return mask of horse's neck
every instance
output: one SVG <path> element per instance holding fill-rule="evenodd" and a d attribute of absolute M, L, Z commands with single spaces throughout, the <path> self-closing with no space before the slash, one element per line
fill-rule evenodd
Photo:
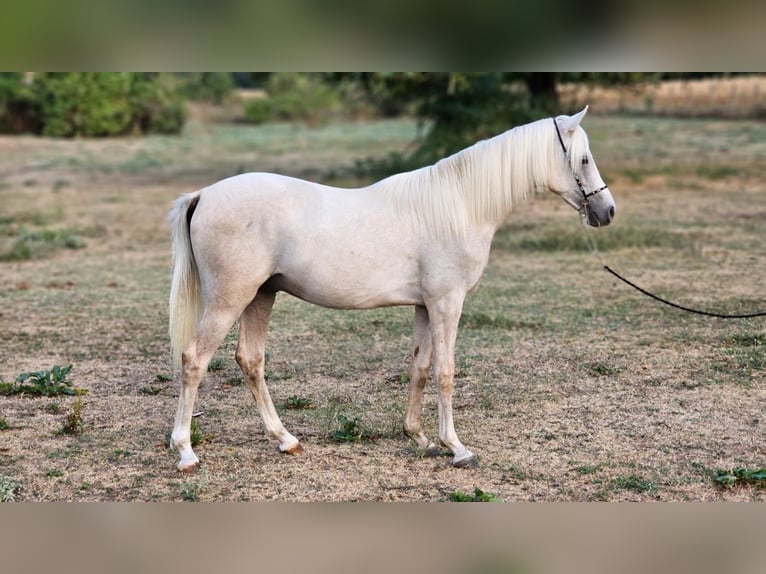
<path fill-rule="evenodd" d="M 513 197 L 514 190 L 511 188 L 510 165 L 508 154 L 516 151 L 509 148 L 509 134 L 506 132 L 488 140 L 484 140 L 443 160 L 442 165 L 436 164 L 433 168 L 453 172 L 449 180 L 458 187 L 457 191 L 462 197 L 473 224 L 483 227 L 487 225 L 496 229 L 509 217 L 514 205 L 524 197 Z"/>
<path fill-rule="evenodd" d="M 539 133 L 535 128 L 531 132 L 517 128 L 469 147 L 428 167 L 393 176 L 372 186 L 391 201 L 400 215 L 425 227 L 435 238 L 465 237 L 470 229 L 496 229 L 507 219 L 515 205 L 525 199 L 547 176 L 532 154 L 539 153 Z"/>

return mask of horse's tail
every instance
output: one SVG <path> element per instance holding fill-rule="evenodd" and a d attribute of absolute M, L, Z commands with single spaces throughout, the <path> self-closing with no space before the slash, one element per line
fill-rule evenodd
<path fill-rule="evenodd" d="M 182 351 L 191 339 L 202 315 L 202 302 L 199 275 L 192 248 L 190 237 L 190 224 L 192 216 L 199 200 L 199 191 L 185 195 L 176 200 L 168 217 L 172 230 L 172 251 L 174 265 L 169 304 L 169 333 L 172 357 L 175 368 L 180 368 Z"/>

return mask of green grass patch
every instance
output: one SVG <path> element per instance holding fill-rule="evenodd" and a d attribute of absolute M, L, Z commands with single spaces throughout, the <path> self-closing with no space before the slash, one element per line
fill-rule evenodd
<path fill-rule="evenodd" d="M 716 472 L 715 483 L 720 486 L 729 488 L 738 486 L 753 485 L 760 488 L 766 488 L 766 467 L 754 469 L 748 469 L 741 467 L 735 467 L 729 470 L 719 470 Z"/>
<path fill-rule="evenodd" d="M 204 492 L 207 486 L 208 476 L 206 467 L 203 463 L 199 469 L 197 477 L 192 479 L 187 480 L 182 483 L 180 494 L 182 500 L 190 502 L 197 502 L 201 493 Z"/>
<path fill-rule="evenodd" d="M 723 365 L 719 365 L 719 370 L 726 371 L 734 371 L 740 374 L 746 375 L 758 371 L 762 371 L 766 369 L 766 334 L 743 332 L 723 339 L 722 341 L 726 346 L 724 353 L 728 359 Z"/>
<path fill-rule="evenodd" d="M 598 230 L 589 229 L 574 225 L 565 228 L 543 225 L 536 227 L 523 224 L 520 229 L 515 229 L 515 224 L 509 224 L 498 232 L 494 243 L 495 247 L 511 251 L 544 252 L 563 252 L 584 251 L 588 249 L 588 243 L 592 242 L 600 251 L 612 251 L 622 249 L 636 249 L 659 248 L 688 251 L 694 247 L 701 237 L 700 233 L 688 231 L 680 232 L 658 227 L 648 227 L 621 221 L 621 224 Z"/>
<path fill-rule="evenodd" d="M 379 438 L 379 435 L 365 426 L 359 417 L 350 418 L 340 412 L 335 419 L 336 423 L 336 427 L 330 434 L 330 438 L 336 442 L 350 442 L 371 441 Z"/>
<path fill-rule="evenodd" d="M 483 329 L 516 330 L 529 329 L 538 330 L 544 326 L 544 320 L 536 320 L 528 321 L 511 319 L 500 314 L 492 315 L 479 311 L 462 313 L 460 320 L 459 328 L 474 329 Z"/>
<path fill-rule="evenodd" d="M 704 164 L 697 167 L 695 171 L 698 176 L 706 179 L 717 180 L 740 176 L 743 170 L 739 167 L 727 165 L 714 165 Z"/>
<path fill-rule="evenodd" d="M 209 372 L 215 372 L 220 371 L 224 369 L 225 365 L 224 359 L 219 357 L 215 357 L 209 362 L 207 370 Z"/>
<path fill-rule="evenodd" d="M 310 410 L 316 408 L 313 402 L 310 398 L 300 397 L 296 395 L 292 395 L 287 398 L 283 405 L 285 409 L 298 410 Z"/>
<path fill-rule="evenodd" d="M 0 476 L 0 502 L 12 502 L 16 501 L 16 496 L 21 487 L 20 484 L 9 477 L 5 476 Z"/>
<path fill-rule="evenodd" d="M 604 376 L 604 377 L 617 375 L 622 370 L 613 365 L 601 361 L 585 362 L 584 367 L 589 374 L 596 376 Z"/>
<path fill-rule="evenodd" d="M 459 491 L 455 491 L 449 494 L 449 500 L 453 502 L 494 502 L 498 500 L 496 496 L 490 492 L 486 492 L 477 487 L 475 487 L 473 493 L 469 494 Z"/>
<path fill-rule="evenodd" d="M 61 249 L 82 249 L 87 245 L 77 231 L 69 229 L 63 230 L 56 230 L 44 229 L 42 230 L 23 230 L 12 244 L 10 248 L 0 255 L 0 261 L 24 261 L 44 258 Z"/>
<path fill-rule="evenodd" d="M 595 474 L 605 467 L 608 466 L 607 463 L 600 463 L 596 464 L 585 464 L 574 466 L 573 470 L 579 474 L 584 475 Z"/>
<path fill-rule="evenodd" d="M 625 490 L 640 493 L 650 493 L 657 490 L 657 486 L 654 482 L 637 475 L 633 474 L 622 477 L 618 477 L 611 480 L 610 484 L 614 489 Z"/>

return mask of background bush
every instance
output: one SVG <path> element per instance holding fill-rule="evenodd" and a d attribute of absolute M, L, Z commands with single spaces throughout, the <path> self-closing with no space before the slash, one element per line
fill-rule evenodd
<path fill-rule="evenodd" d="M 18 73 L 7 73 L 0 75 L 0 131 L 7 133 L 32 133 L 55 137 L 98 137 L 122 135 L 130 133 L 180 133 L 187 118 L 182 96 L 178 89 L 178 80 L 170 75 L 155 73 L 100 73 L 68 72 L 64 73 L 41 73 L 26 77 Z"/>
<path fill-rule="evenodd" d="M 311 126 L 317 126 L 325 124 L 333 114 L 340 110 L 342 103 L 341 90 L 325 82 L 318 74 L 278 73 L 271 75 L 266 85 L 267 97 L 250 100 L 245 104 L 244 111 L 245 122 L 257 124 L 273 121 L 302 121 Z"/>
<path fill-rule="evenodd" d="M 180 87 L 180 91 L 183 96 L 191 100 L 212 102 L 218 104 L 222 104 L 232 94 L 234 86 L 234 78 L 232 73 L 218 72 L 196 72 L 180 74 L 182 81 Z"/>

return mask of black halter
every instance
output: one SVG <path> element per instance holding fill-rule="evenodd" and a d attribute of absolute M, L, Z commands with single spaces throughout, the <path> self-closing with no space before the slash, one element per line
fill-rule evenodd
<path fill-rule="evenodd" d="M 591 198 L 609 187 L 605 185 L 589 193 L 586 191 L 579 176 L 573 172 L 573 175 L 579 190 L 582 195 L 581 206 L 583 208 L 588 205 L 590 198 Z M 556 121 L 555 117 L 552 117 L 553 122 L 555 127 L 559 142 L 566 157 L 569 161 L 569 155 Z"/>

